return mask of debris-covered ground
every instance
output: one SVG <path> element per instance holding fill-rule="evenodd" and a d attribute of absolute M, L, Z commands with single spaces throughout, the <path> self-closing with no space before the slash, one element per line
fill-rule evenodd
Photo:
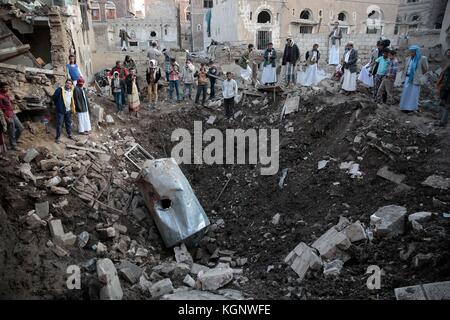
<path fill-rule="evenodd" d="M 114 124 L 103 122 L 89 138 L 78 136 L 77 142 L 69 141 L 57 146 L 41 124 L 30 123 L 23 139 L 22 152 L 12 153 L 1 164 L 1 227 L 0 291 L 3 297 L 49 299 L 82 299 L 117 298 L 122 290 L 124 299 L 192 298 L 279 299 L 395 299 L 394 288 L 450 280 L 449 231 L 450 192 L 450 148 L 449 129 L 436 129 L 433 125 L 435 113 L 428 111 L 411 115 L 401 114 L 397 106 L 376 105 L 364 91 L 349 97 L 341 96 L 331 81 L 325 80 L 319 88 L 301 88 L 276 97 L 251 90 L 236 108 L 236 119 L 230 123 L 223 117 L 224 109 L 213 104 L 207 107 L 193 106 L 191 102 L 173 103 L 164 100 L 155 108 L 143 108 L 140 120 L 113 115 Z M 156 158 L 170 157 L 172 148 L 171 133 L 178 128 L 184 128 L 193 133 L 194 121 L 202 121 L 204 129 L 280 129 L 280 169 L 278 175 L 261 176 L 259 165 L 180 165 L 212 223 L 197 247 L 169 249 L 165 247 L 135 183 L 139 170 L 123 155 L 136 142 Z M 66 282 L 70 264 L 81 267 L 81 290 L 68 290 Z M 369 290 L 367 268 L 374 265 L 382 269 L 380 290 Z M 114 104 L 109 97 L 91 97 L 109 115 L 114 114 Z M 286 100 L 298 102 L 298 111 L 280 117 Z M 400 218 L 392 225 L 380 218 L 390 208 Z M 310 264 L 303 271 L 291 265 L 296 255 Z M 414 221 L 409 221 L 408 216 L 418 212 L 427 212 Z M 296 253 L 285 259 L 301 243 Z"/>

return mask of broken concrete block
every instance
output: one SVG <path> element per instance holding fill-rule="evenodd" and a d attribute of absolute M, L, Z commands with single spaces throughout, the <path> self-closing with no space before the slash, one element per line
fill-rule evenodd
<path fill-rule="evenodd" d="M 61 244 L 65 246 L 73 246 L 75 243 L 78 237 L 71 232 L 68 233 L 63 234 L 65 235 L 55 237 L 54 240 L 57 243 Z"/>
<path fill-rule="evenodd" d="M 278 225 L 280 220 L 281 215 L 279 213 L 275 214 L 272 218 L 272 219 L 271 223 L 275 225 Z"/>
<path fill-rule="evenodd" d="M 45 182 L 45 186 L 49 188 L 50 187 L 56 186 L 60 184 L 62 181 L 62 179 L 58 176 L 56 176 L 50 179 Z"/>
<path fill-rule="evenodd" d="M 104 109 L 98 105 L 97 104 L 93 104 L 92 109 L 91 107 L 93 117 L 96 118 L 99 123 L 103 122 L 104 113 Z"/>
<path fill-rule="evenodd" d="M 69 194 L 69 191 L 66 189 L 62 187 L 52 186 L 50 190 L 51 192 L 51 193 L 59 195 L 65 195 Z"/>
<path fill-rule="evenodd" d="M 377 136 L 375 132 L 369 131 L 371 132 L 369 132 L 365 135 L 370 138 L 375 140 L 376 138 L 377 140 Z"/>
<path fill-rule="evenodd" d="M 52 169 L 60 165 L 61 161 L 57 159 L 45 159 L 40 161 L 40 166 L 42 170 L 47 171 Z"/>
<path fill-rule="evenodd" d="M 34 229 L 39 228 L 46 225 L 47 224 L 45 220 L 44 222 L 37 214 L 33 213 L 33 214 L 27 216 L 26 221 L 26 222 L 30 229 Z"/>
<path fill-rule="evenodd" d="M 344 162 L 340 163 L 339 169 L 343 170 L 347 170 L 351 168 L 350 167 L 355 163 L 352 161 L 348 162 Z"/>
<path fill-rule="evenodd" d="M 116 236 L 116 229 L 113 227 L 110 227 L 106 228 L 98 229 L 97 231 L 102 239 L 106 239 L 113 238 Z"/>
<path fill-rule="evenodd" d="M 31 180 L 34 183 L 36 183 L 36 178 L 31 171 L 31 165 L 27 163 L 24 163 L 19 166 L 18 171 L 19 175 L 27 182 Z"/>
<path fill-rule="evenodd" d="M 324 168 L 325 168 L 329 161 L 327 160 L 322 160 L 318 162 L 318 170 L 320 170 Z"/>
<path fill-rule="evenodd" d="M 37 215 L 42 219 L 46 218 L 49 214 L 49 205 L 48 201 L 40 203 L 35 203 L 35 210 Z"/>
<path fill-rule="evenodd" d="M 98 254 L 102 254 L 107 252 L 107 246 L 100 242 L 98 242 L 96 246 L 96 253 Z"/>
<path fill-rule="evenodd" d="M 294 96 L 286 99 L 284 106 L 283 105 L 282 116 L 287 115 L 298 111 L 299 110 L 300 100 L 300 96 Z"/>
<path fill-rule="evenodd" d="M 29 163 L 36 158 L 37 155 L 39 155 L 39 153 L 36 149 L 32 148 L 31 148 L 27 150 L 25 155 L 23 159 L 23 160 L 25 163 Z"/>
<path fill-rule="evenodd" d="M 131 178 L 133 179 L 137 179 L 139 175 L 139 173 L 137 172 L 132 172 L 130 175 Z"/>
<path fill-rule="evenodd" d="M 389 169 L 386 165 L 378 170 L 377 175 L 385 179 L 395 183 L 397 184 L 401 184 L 406 177 L 405 175 L 401 174 L 397 174 L 389 170 Z"/>
<path fill-rule="evenodd" d="M 105 119 L 106 121 L 106 123 L 110 124 L 114 124 L 114 120 L 112 116 L 110 115 L 106 115 Z"/>
<path fill-rule="evenodd" d="M 196 284 L 195 280 L 188 274 L 187 274 L 183 281 L 183 283 L 184 283 L 189 286 L 189 287 L 194 288 Z"/>
<path fill-rule="evenodd" d="M 205 272 L 209 270 L 210 270 L 210 268 L 206 266 L 195 263 L 193 263 L 191 267 L 190 273 L 196 275 L 198 275 L 200 272 L 201 271 Z"/>
<path fill-rule="evenodd" d="M 375 213 L 370 216 L 370 222 L 375 228 L 374 232 L 375 236 L 380 237 L 392 237 L 404 233 L 405 217 L 407 211 L 405 207 L 394 205 L 390 205 L 383 207 L 379 208 Z"/>
<path fill-rule="evenodd" d="M 52 251 L 58 256 L 60 257 L 64 257 L 68 255 L 69 253 L 65 250 L 59 246 L 57 245 L 56 245 L 52 247 Z"/>
<path fill-rule="evenodd" d="M 89 233 L 85 231 L 84 231 L 78 235 L 78 246 L 81 248 L 85 247 L 89 240 Z"/>
<path fill-rule="evenodd" d="M 216 290 L 224 286 L 233 280 L 233 270 L 229 267 L 217 267 L 204 272 L 200 272 L 198 276 L 198 280 L 201 286 L 201 290 Z"/>
<path fill-rule="evenodd" d="M 121 234 L 126 234 L 128 230 L 126 226 L 116 223 L 114 223 L 113 226 L 114 229 L 116 230 Z"/>
<path fill-rule="evenodd" d="M 408 220 L 409 222 L 416 221 L 420 221 L 427 220 L 427 219 L 432 217 L 433 213 L 429 212 L 416 212 L 418 213 L 414 213 L 408 216 Z"/>
<path fill-rule="evenodd" d="M 168 278 L 161 280 L 152 285 L 149 290 L 152 297 L 154 298 L 158 298 L 166 294 L 169 294 L 173 292 L 173 286 L 171 280 Z"/>
<path fill-rule="evenodd" d="M 335 227 L 333 227 L 315 241 L 311 246 L 319 251 L 321 256 L 326 259 L 334 259 L 338 258 L 346 262 L 350 257 L 346 253 L 342 251 L 347 249 L 351 246 L 351 242 L 343 232 L 337 231 Z"/>
<path fill-rule="evenodd" d="M 179 246 L 174 247 L 175 258 L 178 263 L 184 263 L 188 265 L 189 265 L 190 268 L 193 264 L 193 259 L 191 255 L 187 249 L 185 244 L 183 243 Z"/>
<path fill-rule="evenodd" d="M 450 188 L 450 178 L 445 178 L 441 176 L 437 175 L 434 175 L 427 177 L 425 181 L 422 182 L 422 185 L 428 186 L 439 189 L 445 190 L 449 188 Z"/>
<path fill-rule="evenodd" d="M 214 123 L 216 119 L 216 117 L 214 116 L 209 116 L 208 121 L 207 119 L 207 124 L 211 124 L 210 125 L 214 124 Z"/>
<path fill-rule="evenodd" d="M 140 222 L 147 218 L 150 215 L 142 208 L 137 208 L 133 210 L 133 216 Z"/>
<path fill-rule="evenodd" d="M 446 300 L 450 299 L 450 281 L 431 283 L 413 286 L 398 288 L 395 289 L 395 295 L 397 300 Z"/>
<path fill-rule="evenodd" d="M 59 219 L 52 219 L 54 220 L 50 220 L 49 223 L 50 232 L 53 238 L 62 236 L 64 235 L 64 231 L 61 220 Z"/>
<path fill-rule="evenodd" d="M 144 248 L 141 248 L 141 247 L 137 249 L 135 255 L 137 257 L 147 257 L 148 255 L 148 250 Z"/>
<path fill-rule="evenodd" d="M 359 221 L 356 221 L 356 222 L 347 227 L 343 230 L 343 232 L 352 243 L 355 242 L 362 240 L 367 239 L 367 236 L 363 226 L 362 225 Z"/>
<path fill-rule="evenodd" d="M 130 262 L 125 260 L 118 266 L 119 273 L 129 282 L 132 284 L 134 284 L 138 282 L 143 273 L 143 269 L 136 265 Z"/>
<path fill-rule="evenodd" d="M 323 273 L 326 277 L 329 276 L 335 276 L 339 275 L 343 267 L 344 263 L 344 262 L 338 259 L 328 262 L 324 262 L 324 269 Z"/>
<path fill-rule="evenodd" d="M 293 249 L 288 255 L 285 259 L 285 263 L 289 264 L 291 267 L 297 274 L 302 281 L 303 279 L 309 269 L 316 270 L 320 269 L 322 265 L 322 261 L 320 257 L 316 253 L 313 249 L 306 245 L 306 244 L 302 242 Z"/>
<path fill-rule="evenodd" d="M 100 300 L 121 300 L 123 296 L 123 292 L 120 283 L 120 281 L 117 275 L 117 271 L 113 263 L 110 259 L 101 259 L 97 261 L 97 272 L 99 281 L 104 285 L 100 290 Z"/>

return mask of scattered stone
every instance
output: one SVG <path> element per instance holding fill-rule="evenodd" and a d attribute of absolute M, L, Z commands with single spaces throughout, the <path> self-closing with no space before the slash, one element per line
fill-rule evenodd
<path fill-rule="evenodd" d="M 374 132 L 371 131 L 367 133 L 366 136 L 370 138 L 375 140 L 376 138 L 377 140 L 377 134 Z"/>
<path fill-rule="evenodd" d="M 148 253 L 148 250 L 144 248 L 138 248 L 136 251 L 136 252 L 135 256 L 138 257 L 147 257 Z"/>
<path fill-rule="evenodd" d="M 23 159 L 23 160 L 25 163 L 29 163 L 36 158 L 37 155 L 39 155 L 39 153 L 36 149 L 32 148 L 31 148 L 27 150 L 25 155 Z"/>
<path fill-rule="evenodd" d="M 248 260 L 247 258 L 240 258 L 236 259 L 236 262 L 237 266 L 243 266 L 247 264 Z"/>
<path fill-rule="evenodd" d="M 113 227 L 110 227 L 106 228 L 98 229 L 97 231 L 99 234 L 100 238 L 105 239 L 114 238 L 116 235 L 116 229 Z"/>
<path fill-rule="evenodd" d="M 107 246 L 100 242 L 98 242 L 96 246 L 96 252 L 99 256 L 100 255 L 107 252 Z"/>
<path fill-rule="evenodd" d="M 191 255 L 187 249 L 185 244 L 183 243 L 179 246 L 174 247 L 175 258 L 178 263 L 184 263 L 188 265 L 189 265 L 190 268 L 193 264 L 193 259 Z"/>
<path fill-rule="evenodd" d="M 87 244 L 89 240 L 89 233 L 86 231 L 84 231 L 78 235 L 78 246 L 81 248 L 85 247 Z"/>
<path fill-rule="evenodd" d="M 64 230 L 62 225 L 62 221 L 59 219 L 52 219 L 54 220 L 50 220 L 49 223 L 50 232 L 53 238 L 58 237 L 60 237 L 64 235 Z"/>
<path fill-rule="evenodd" d="M 326 277 L 329 276 L 335 276 L 339 275 L 343 267 L 344 263 L 344 262 L 338 259 L 337 259 L 330 262 L 325 262 L 324 265 L 324 269 L 323 273 Z"/>
<path fill-rule="evenodd" d="M 357 144 L 361 143 L 362 139 L 362 137 L 358 135 L 359 136 L 355 136 L 354 141 L 354 143 L 358 143 Z"/>
<path fill-rule="evenodd" d="M 216 290 L 224 286 L 233 280 L 233 270 L 229 267 L 216 267 L 205 272 L 201 271 L 198 275 L 198 280 L 201 286 L 201 290 Z"/>
<path fill-rule="evenodd" d="M 52 251 L 58 256 L 60 257 L 64 257 L 70 254 L 65 250 L 59 246 L 57 245 L 56 245 L 52 247 Z"/>
<path fill-rule="evenodd" d="M 110 115 L 106 115 L 105 119 L 106 121 L 106 123 L 110 124 L 114 124 L 114 120 L 112 116 Z"/>
<path fill-rule="evenodd" d="M 50 189 L 53 194 L 61 195 L 65 195 L 69 194 L 69 191 L 66 189 L 62 187 L 52 186 L 51 189 Z"/>
<path fill-rule="evenodd" d="M 52 206 L 55 208 L 62 208 L 68 205 L 69 204 L 67 199 L 63 199 L 62 201 L 56 203 L 52 203 Z"/>
<path fill-rule="evenodd" d="M 321 256 L 326 259 L 336 259 L 338 258 L 345 262 L 351 257 L 342 250 L 347 250 L 351 246 L 351 242 L 344 233 L 337 230 L 336 227 L 332 227 L 312 244 L 312 247 L 318 250 L 320 255 Z"/>
<path fill-rule="evenodd" d="M 139 173 L 137 172 L 132 172 L 130 175 L 131 178 L 133 179 L 137 179 L 139 175 Z"/>
<path fill-rule="evenodd" d="M 318 170 L 320 170 L 324 168 L 325 168 L 329 161 L 327 160 L 322 160 L 318 162 Z"/>
<path fill-rule="evenodd" d="M 119 273 L 129 282 L 132 284 L 134 284 L 138 282 L 143 273 L 143 269 L 134 264 L 130 262 L 125 260 L 118 266 Z"/>
<path fill-rule="evenodd" d="M 105 162 L 109 162 L 111 158 L 111 155 L 102 153 L 101 153 L 97 155 L 99 156 L 98 157 L 100 161 Z"/>
<path fill-rule="evenodd" d="M 147 218 L 149 216 L 145 210 L 141 207 L 133 210 L 133 216 L 140 222 Z"/>
<path fill-rule="evenodd" d="M 158 298 L 166 294 L 169 294 L 173 292 L 173 286 L 171 280 L 167 278 L 157 282 L 150 287 L 150 293 L 153 298 Z"/>
<path fill-rule="evenodd" d="M 31 180 L 34 183 L 36 183 L 36 177 L 32 174 L 31 169 L 31 165 L 27 163 L 24 163 L 20 165 L 18 171 L 19 175 L 27 182 Z"/>
<path fill-rule="evenodd" d="M 114 223 L 113 226 L 114 229 L 116 230 L 121 234 L 126 234 L 128 230 L 126 226 L 116 223 Z"/>
<path fill-rule="evenodd" d="M 439 189 L 445 190 L 449 188 L 450 188 L 450 178 L 445 178 L 441 176 L 437 175 L 432 175 L 428 177 L 427 177 L 425 181 L 422 182 L 423 185 L 428 186 Z"/>
<path fill-rule="evenodd" d="M 104 285 L 100 290 L 100 300 L 121 300 L 123 296 L 123 292 L 120 283 L 120 281 L 117 275 L 117 271 L 112 261 L 106 258 L 107 259 L 101 259 L 97 261 L 97 272 L 99 281 Z"/>
<path fill-rule="evenodd" d="M 60 165 L 61 161 L 57 159 L 45 159 L 40 161 L 40 166 L 42 170 L 47 171 L 53 169 L 54 167 L 58 167 Z"/>
<path fill-rule="evenodd" d="M 66 233 L 63 235 L 55 238 L 54 241 L 57 243 L 59 243 L 65 246 L 72 246 L 75 244 L 77 237 L 76 235 L 75 235 L 71 232 L 67 233 Z"/>
<path fill-rule="evenodd" d="M 193 263 L 191 267 L 190 273 L 196 275 L 198 275 L 201 271 L 206 272 L 209 270 L 210 270 L 210 268 L 206 266 L 195 263 Z"/>
<path fill-rule="evenodd" d="M 216 117 L 214 116 L 209 116 L 208 121 L 207 119 L 207 124 L 213 125 L 216 119 Z"/>
<path fill-rule="evenodd" d="M 30 229 L 34 229 L 39 228 L 43 226 L 46 226 L 47 223 L 40 218 L 37 214 L 33 213 L 29 215 L 28 215 L 26 219 L 26 222 Z"/>
<path fill-rule="evenodd" d="M 422 267 L 423 265 L 428 264 L 433 257 L 433 253 L 425 254 L 420 253 L 413 257 L 413 266 L 416 268 Z"/>
<path fill-rule="evenodd" d="M 403 180 L 407 177 L 405 175 L 401 174 L 397 174 L 389 170 L 389 169 L 386 165 L 378 170 L 377 175 L 385 179 L 395 183 L 398 184 L 402 184 Z"/>
<path fill-rule="evenodd" d="M 51 187 L 59 185 L 62 181 L 62 179 L 58 176 L 56 176 L 52 178 L 45 182 L 45 186 L 47 187 Z"/>
<path fill-rule="evenodd" d="M 339 167 L 340 170 L 347 170 L 351 168 L 351 166 L 355 163 L 352 161 L 348 162 L 342 162 Z"/>
<path fill-rule="evenodd" d="M 363 226 L 359 221 L 356 221 L 356 222 L 350 225 L 343 230 L 344 233 L 347 237 L 352 243 L 355 242 L 367 239 L 367 236 Z"/>
<path fill-rule="evenodd" d="M 375 213 L 370 216 L 370 220 L 371 224 L 375 227 L 374 234 L 378 237 L 393 237 L 400 234 L 403 234 L 404 230 L 405 218 L 407 211 L 405 207 L 394 205 L 390 205 L 383 207 L 379 208 Z"/>
<path fill-rule="evenodd" d="M 418 213 L 414 213 L 408 216 L 408 220 L 409 222 L 416 221 L 418 222 L 421 221 L 429 219 L 429 218 L 434 214 L 430 212 L 416 212 Z"/>
<path fill-rule="evenodd" d="M 319 270 L 322 266 L 322 262 L 321 258 L 317 255 L 313 249 L 302 242 L 293 249 L 288 255 L 285 259 L 285 263 L 289 264 L 294 271 L 296 272 L 301 282 L 309 269 L 315 270 Z"/>
<path fill-rule="evenodd" d="M 397 288 L 394 290 L 395 294 L 397 300 L 446 300 L 450 299 L 450 281 L 443 281 L 445 282 L 440 282 L 411 286 L 407 287 Z"/>
<path fill-rule="evenodd" d="M 272 219 L 271 223 L 275 225 L 278 225 L 280 220 L 280 216 L 281 217 L 279 213 L 278 213 L 272 217 Z"/>
<path fill-rule="evenodd" d="M 184 283 L 190 287 L 193 288 L 195 288 L 196 283 L 194 279 L 188 274 L 187 274 L 183 281 L 183 283 Z"/>

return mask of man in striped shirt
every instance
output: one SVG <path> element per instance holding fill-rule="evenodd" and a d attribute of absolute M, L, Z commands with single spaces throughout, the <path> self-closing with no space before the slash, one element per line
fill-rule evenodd
<path fill-rule="evenodd" d="M 395 103 L 393 98 L 394 92 L 394 84 L 396 77 L 398 69 L 398 61 L 396 55 L 397 55 L 395 50 L 389 50 L 389 60 L 390 60 L 387 73 L 380 85 L 377 94 L 376 98 L 377 102 L 382 102 L 384 93 L 386 93 L 387 97 L 387 104 L 391 105 Z"/>

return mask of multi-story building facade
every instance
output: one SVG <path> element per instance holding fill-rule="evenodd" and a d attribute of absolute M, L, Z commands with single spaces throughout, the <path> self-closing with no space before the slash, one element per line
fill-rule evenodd
<path fill-rule="evenodd" d="M 402 35 L 406 34 L 410 31 L 433 30 L 438 30 L 442 28 L 444 18 L 448 0 L 400 0 L 400 4 L 399 4 L 396 28 L 395 32 Z"/>

